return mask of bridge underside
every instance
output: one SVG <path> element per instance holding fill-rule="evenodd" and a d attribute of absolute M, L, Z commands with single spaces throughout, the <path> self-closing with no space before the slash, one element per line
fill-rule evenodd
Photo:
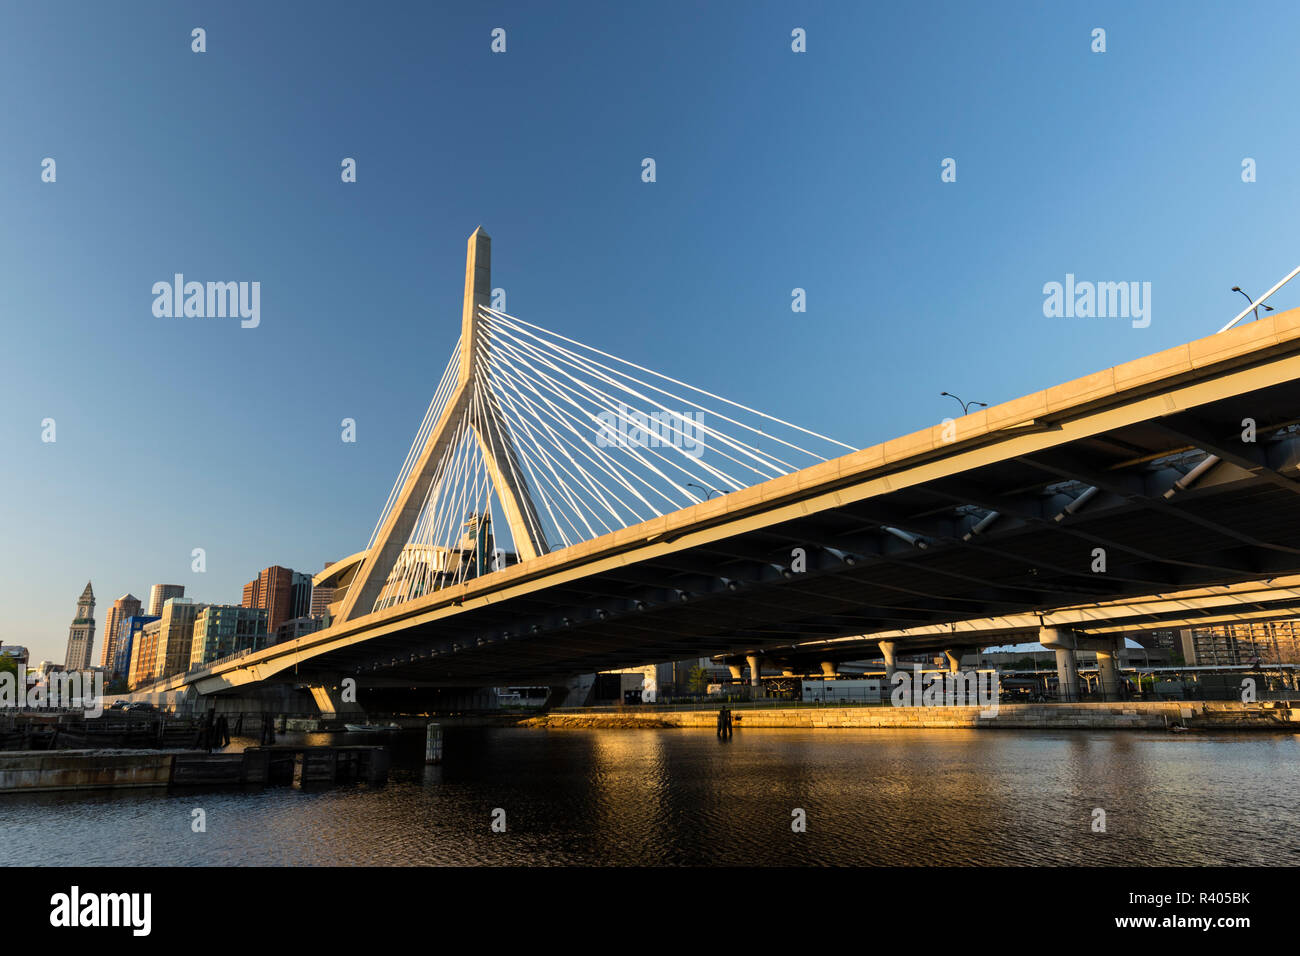
<path fill-rule="evenodd" d="M 499 595 L 471 602 L 497 574 L 469 582 L 462 607 L 428 602 L 376 623 L 363 640 L 357 635 L 323 633 L 291 661 L 295 680 L 357 675 L 362 683 L 451 685 L 560 680 L 573 674 L 672 659 L 756 651 L 853 635 L 863 635 L 1269 578 L 1300 572 L 1300 439 L 1295 432 L 1300 384 L 1285 382 L 1199 404 L 1194 410 L 1154 416 L 1051 444 L 1059 425 L 1040 418 L 1003 437 L 974 466 L 896 482 L 900 487 L 826 507 L 827 482 L 810 490 L 800 516 L 767 522 L 740 508 L 724 509 L 720 520 L 696 523 L 674 543 L 623 549 L 621 563 L 599 562 L 553 575 L 542 588 L 501 588 Z M 914 643 L 900 636 L 900 650 L 988 643 L 982 635 L 917 635 Z M 1257 441 L 1242 442 L 1244 419 L 1256 422 Z M 227 682 L 215 676 L 199 684 L 204 691 L 219 691 Z M 286 659 L 259 673 L 286 678 Z M 1193 473 L 1210 454 L 1221 460 Z"/>

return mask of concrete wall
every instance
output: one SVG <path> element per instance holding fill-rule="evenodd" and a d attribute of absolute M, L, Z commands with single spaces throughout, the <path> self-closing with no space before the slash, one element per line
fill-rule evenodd
<path fill-rule="evenodd" d="M 36 792 L 104 788 L 133 788 L 166 787 L 170 780 L 173 754 L 149 751 L 78 751 L 0 752 L 0 792 Z"/>

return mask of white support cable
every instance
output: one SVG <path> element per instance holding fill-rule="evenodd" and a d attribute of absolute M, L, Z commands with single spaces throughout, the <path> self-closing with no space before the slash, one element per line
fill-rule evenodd
<path fill-rule="evenodd" d="M 643 457 L 636 449 L 628 447 L 619 449 L 636 459 L 649 470 L 663 479 L 688 498 L 693 498 L 690 492 Z M 534 387 L 533 392 L 552 412 L 556 417 L 568 430 L 578 435 L 577 431 L 565 416 L 563 410 L 559 409 L 538 390 Z M 662 489 L 645 480 L 643 476 L 634 476 L 661 497 L 671 506 L 669 510 L 675 510 L 681 506 L 679 502 L 672 499 Z M 578 436 L 583 440 L 574 442 L 574 446 L 585 453 L 587 449 L 599 448 L 586 440 L 584 436 Z M 542 385 L 562 398 L 572 402 L 571 398 L 558 389 L 543 383 L 535 383 Z M 598 434 L 599 430 L 576 416 L 570 416 L 583 427 L 590 429 Z M 646 448 L 654 455 L 662 460 L 668 460 L 652 448 Z M 654 511 L 657 516 L 663 514 L 658 509 L 646 502 Z M 515 370 L 526 377 L 526 373 Z M 688 472 L 692 478 L 697 476 Z"/>
<path fill-rule="evenodd" d="M 538 467 L 536 462 L 530 456 L 526 458 L 527 466 L 541 476 L 545 484 L 557 493 L 560 500 L 566 502 L 569 509 L 576 513 L 583 524 L 587 525 L 589 535 L 594 536 L 596 532 L 586 520 L 586 516 L 568 488 L 567 484 L 556 471 L 557 466 L 561 471 L 565 470 L 559 462 L 547 453 L 544 447 L 539 445 L 532 448 L 532 452 L 540 456 L 543 467 Z M 559 508 L 559 515 L 574 533 L 575 538 L 571 540 L 565 532 L 563 526 L 556 519 L 556 529 L 567 547 L 577 540 L 582 540 L 585 536 L 570 519 L 565 509 Z M 526 443 L 520 443 L 521 451 L 526 447 Z M 554 517 L 554 511 L 548 508 Z M 538 488 L 544 490 L 539 483 Z"/>
<path fill-rule="evenodd" d="M 578 453 L 592 461 L 602 472 L 630 492 L 648 509 L 648 513 L 633 506 L 611 490 L 611 492 L 626 509 L 632 521 L 643 520 L 652 515 L 657 516 L 665 513 L 653 504 L 632 482 L 636 482 L 667 503 L 669 510 L 675 510 L 682 505 L 667 495 L 663 487 L 652 482 L 644 475 L 629 467 L 614 454 L 608 453 L 579 438 L 570 440 Z M 633 449 L 622 448 L 625 457 L 632 458 L 652 474 L 659 476 L 674 487 L 689 501 L 698 500 L 690 491 L 677 483 Z M 543 395 L 538 395 L 560 418 L 560 423 L 570 432 L 577 432 L 565 416 L 569 413 L 557 408 Z M 591 459 L 589 451 L 596 452 L 600 459 Z M 589 427 L 586 422 L 575 418 L 582 427 Z M 693 474 L 687 473 L 689 478 L 698 478 Z M 656 456 L 663 460 L 663 456 L 655 452 Z M 542 424 L 547 425 L 543 416 Z"/>
<path fill-rule="evenodd" d="M 563 510 L 548 490 L 548 484 L 552 490 L 557 490 L 543 467 L 534 460 L 532 455 L 520 444 L 519 453 L 522 466 L 529 476 L 530 480 L 529 485 L 535 495 L 540 497 L 542 506 L 562 545 L 566 547 L 573 543 L 561 524 L 562 520 L 568 523 Z M 570 529 L 580 538 L 576 528 L 570 525 Z"/>
<path fill-rule="evenodd" d="M 429 432 L 441 417 L 455 380 L 454 373 L 458 366 L 461 343 L 458 339 L 425 416 L 384 506 L 367 545 L 367 549 L 372 547 L 377 536 L 426 441 Z"/>
<path fill-rule="evenodd" d="M 661 403 L 600 372 L 595 371 L 575 361 L 557 353 L 548 354 L 531 343 L 526 343 L 515 337 L 506 340 L 517 348 L 527 348 L 530 354 L 557 372 L 566 376 L 584 389 L 602 397 L 614 411 L 623 413 L 627 400 L 621 399 L 616 403 L 613 397 L 578 378 L 566 370 L 555 365 L 552 360 L 561 362 L 588 374 L 609 385 L 674 416 L 676 411 Z M 731 437 L 707 424 L 700 422 L 697 427 L 704 432 L 717 438 L 734 449 L 741 451 L 772 471 L 764 477 L 771 477 L 795 468 L 793 464 L 766 454 L 754 447 Z M 695 403 L 687 402 L 716 418 L 729 419 Z M 763 474 L 762 470 L 741 462 L 736 462 L 758 474 Z M 813 453 L 791 445 L 808 457 L 821 459 Z M 687 438 L 681 429 L 670 425 L 671 430 Z M 702 442 L 704 450 L 721 451 Z"/>
<path fill-rule="evenodd" d="M 576 401 L 574 397 L 582 398 L 581 394 L 530 365 L 530 369 L 537 378 L 535 383 L 548 389 L 584 413 L 585 417 L 592 417 L 593 423 L 597 420 L 590 412 Z M 684 450 L 670 444 L 669 447 L 691 460 L 699 468 L 703 469 L 714 479 L 731 486 L 733 491 L 747 486 L 743 482 L 699 458 L 687 455 Z M 681 462 L 657 452 L 654 445 L 648 444 L 644 446 L 646 451 L 692 478 L 702 477 L 684 466 Z M 638 424 L 628 417 L 625 405 L 621 407 L 612 403 L 606 403 L 604 410 L 614 412 L 623 421 L 635 425 Z M 766 474 L 716 449 L 712 449 L 720 455 L 756 473 L 764 480 L 780 473 Z M 694 500 L 698 500 L 670 478 L 663 476 L 681 492 Z M 599 435 L 601 429 L 574 416 L 584 427 L 590 429 Z M 667 499 L 675 509 L 681 506 L 679 502 Z M 625 448 L 633 454 L 637 454 L 633 449 Z M 707 450 L 709 445 L 702 445 Z M 656 473 L 663 474 L 656 469 Z"/>
<path fill-rule="evenodd" d="M 437 527 L 440 520 L 440 504 L 449 488 L 454 488 L 457 472 L 461 464 L 461 450 L 465 428 L 463 420 L 458 424 L 454 438 L 436 469 L 412 533 L 407 543 L 411 550 L 404 550 L 399 560 L 407 561 L 392 588 L 397 600 L 390 599 L 390 603 L 400 603 L 408 598 L 416 576 L 420 574 L 419 557 L 421 549 L 435 544 L 438 538 Z"/>
<path fill-rule="evenodd" d="M 796 465 L 763 452 L 753 446 L 727 435 L 701 421 L 697 426 L 702 431 L 763 465 L 768 471 L 747 464 L 704 442 L 700 443 L 703 449 L 713 451 L 766 478 L 774 477 L 798 469 Z M 592 374 L 613 387 L 622 389 L 631 395 L 675 416 L 676 412 L 665 405 L 628 387 L 622 383 L 569 362 L 574 367 Z M 539 356 L 539 359 L 558 372 L 567 376 L 585 388 L 605 396 L 608 402 L 613 398 Z M 812 452 L 786 442 L 781 442 L 807 456 L 820 461 L 826 460 Z M 695 406 L 712 416 L 727 421 L 732 421 L 702 406 Z M 680 429 L 670 425 L 671 429 L 686 438 L 685 433 Z M 777 437 L 762 433 L 775 440 L 780 441 Z M 558 360 L 565 361 L 561 356 L 553 356 Z M 516 340 L 512 340 L 516 345 L 523 344 Z M 746 486 L 741 482 L 738 487 Z M 619 407 L 615 411 L 622 412 Z"/>
<path fill-rule="evenodd" d="M 519 470 L 517 461 L 520 443 L 496 414 L 499 405 L 489 383 L 485 387 L 483 382 L 488 380 L 481 356 L 475 356 L 476 366 L 482 377 L 475 379 L 476 396 L 486 391 L 486 396 L 480 403 L 481 424 L 489 430 L 488 440 L 495 432 L 496 440 L 495 447 L 506 453 L 514 487 L 526 495 L 527 485 Z M 516 502 L 517 507 L 522 510 L 521 517 L 532 526 L 531 531 L 544 546 L 548 547 L 546 534 L 534 509 L 523 508 L 522 502 Z M 514 539 L 514 529 L 510 528 L 511 539 L 517 554 L 520 546 Z M 499 460 L 497 464 L 498 471 L 504 471 Z M 499 498 L 503 489 L 497 488 Z"/>
<path fill-rule="evenodd" d="M 479 310 L 488 314 L 489 318 L 543 332 L 556 338 L 651 375 L 661 378 L 675 385 L 690 389 L 712 399 L 722 402 L 770 421 L 852 451 L 858 450 L 850 445 L 801 427 L 681 381 L 543 328 L 503 312 L 481 305 Z M 676 400 L 704 408 L 692 401 L 664 392 Z M 739 422 L 734 423 L 755 432 L 760 431 Z M 522 329 L 520 331 L 540 340 L 535 334 Z M 714 412 L 717 417 L 727 418 Z M 812 456 L 807 450 L 799 449 Z"/>
<path fill-rule="evenodd" d="M 557 368 L 544 358 L 538 358 L 546 365 L 568 378 L 580 387 L 596 394 L 603 398 L 590 399 L 600 404 L 603 400 L 603 410 L 614 412 L 615 415 L 619 416 L 619 420 L 641 429 L 641 425 L 632 419 L 628 414 L 629 406 L 624 401 L 615 401 L 615 399 L 598 389 L 595 389 L 570 373 L 561 368 Z M 780 462 L 780 459 L 773 459 L 783 464 L 784 468 L 775 468 L 770 462 L 766 462 L 752 454 L 756 449 L 751 449 L 748 451 L 742 451 L 742 454 L 748 454 L 760 462 L 767 465 L 769 471 L 764 471 L 738 459 L 726 453 L 718 447 L 709 445 L 705 442 L 699 442 L 702 451 L 713 451 L 721 457 L 730 460 L 746 470 L 753 472 L 764 480 L 783 475 L 789 471 L 796 470 L 796 466 L 787 462 Z M 732 476 L 721 470 L 717 470 L 709 464 L 700 459 L 694 458 L 692 454 L 687 456 L 691 458 L 701 467 L 705 468 L 713 474 L 716 479 L 722 480 L 724 484 L 732 484 L 732 490 L 737 490 L 749 486 L 743 481 L 739 480 Z M 528 365 L 530 369 L 549 384 L 557 386 L 551 391 L 560 394 L 576 407 L 581 408 L 584 413 L 590 415 L 589 411 L 582 407 L 576 402 L 559 392 L 559 385 L 573 393 L 576 397 L 581 398 L 581 393 L 574 392 L 569 386 L 565 386 L 560 382 L 542 372 L 531 364 Z M 735 446 L 736 442 L 711 428 L 706 425 L 700 425 L 704 432 L 715 434 L 721 438 L 725 443 Z M 687 468 L 682 468 L 679 463 L 675 465 L 693 477 L 699 477 Z M 685 449 L 680 449 L 676 445 L 670 444 L 668 445 L 681 454 L 685 454 Z M 510 346 L 502 346 L 508 351 L 517 356 L 517 352 L 513 351 Z M 655 453 L 657 457 L 668 462 L 673 460 Z M 671 429 L 685 437 L 685 433 L 678 428 Z M 660 406 L 665 410 L 671 412 L 667 407 Z M 647 450 L 654 446 L 646 445 Z M 525 363 L 527 359 L 519 359 Z M 632 409 L 641 414 L 640 410 Z M 747 450 L 750 446 L 745 446 Z"/>
<path fill-rule="evenodd" d="M 612 496 L 627 508 L 626 504 L 621 501 L 614 492 L 588 473 L 579 465 L 580 477 L 564 469 L 571 477 L 588 486 L 588 490 L 610 514 L 617 521 L 621 520 L 618 514 L 609 504 L 605 497 L 606 494 Z M 536 436 L 521 414 L 508 390 L 502 387 L 501 382 L 491 375 L 487 369 L 482 369 L 482 374 L 496 387 L 492 388 L 495 394 L 500 391 L 500 397 L 510 404 L 515 414 L 519 424 L 528 428 L 530 437 Z M 571 458 L 561 444 L 551 428 L 544 420 L 539 418 L 539 423 L 551 433 L 546 437 L 561 453 Z M 600 521 L 607 531 L 614 529 L 604 522 Z M 597 487 L 592 487 L 593 483 Z M 503 406 L 503 415 L 505 411 Z"/>
<path fill-rule="evenodd" d="M 424 509 L 428 516 L 410 542 L 414 546 L 407 566 L 404 570 L 398 590 L 401 595 L 409 595 L 414 577 L 421 573 L 420 560 L 421 550 L 435 550 L 439 545 L 446 546 L 455 542 L 448 537 L 455 532 L 455 494 L 462 485 L 471 463 L 468 453 L 471 449 L 467 444 L 467 421 L 462 417 L 457 426 L 453 442 L 448 447 L 443 460 L 447 463 L 444 480 L 439 482 L 436 495 L 427 499 Z M 424 573 L 429 574 L 426 559 Z"/>
<path fill-rule="evenodd" d="M 530 450 L 539 457 L 541 466 L 538 470 L 544 481 L 557 495 L 556 505 L 564 504 L 568 508 L 559 507 L 559 513 L 575 536 L 575 541 L 600 534 L 587 518 L 595 520 L 605 531 L 614 530 L 595 514 L 589 514 L 565 477 L 580 485 L 582 480 L 566 467 L 563 461 L 550 454 L 543 445 L 538 444 Z M 572 519 L 574 515 L 586 528 L 586 535 Z M 567 546 L 572 543 L 560 527 Z"/>
<path fill-rule="evenodd" d="M 543 507 L 562 543 L 567 547 L 572 543 L 559 522 L 563 514 L 562 508 L 559 518 L 555 512 L 559 504 L 553 501 L 542 480 L 550 481 L 541 467 L 534 462 L 524 442 L 520 442 L 516 434 L 516 445 L 521 461 L 521 465 L 530 478 L 530 485 L 536 494 L 541 497 Z"/>
<path fill-rule="evenodd" d="M 603 452 L 598 446 L 587 442 L 579 435 L 577 440 L 571 440 L 574 449 L 630 492 L 640 498 L 647 507 L 654 508 L 624 477 L 612 470 L 610 466 L 619 464 L 614 457 Z M 560 443 L 560 438 L 546 421 L 543 414 L 523 392 L 522 383 L 514 381 L 514 376 L 498 367 L 492 378 L 498 388 L 508 394 L 507 383 L 516 385 L 520 400 L 526 404 L 542 426 L 546 428 L 553 443 Z M 578 436 L 576 429 L 563 418 L 562 411 L 552 407 L 561 426 Z M 662 492 L 655 488 L 624 466 L 629 475 L 642 481 L 662 496 Z M 509 398 L 511 404 L 517 415 L 521 414 L 513 398 Z M 535 393 L 539 399 L 549 405 L 553 404 L 540 393 Z M 623 503 L 632 514 L 639 514 L 636 510 Z M 602 460 L 590 457 L 592 452 L 600 456 Z M 617 496 L 612 490 L 606 489 L 612 495 Z M 587 423 L 579 421 L 584 427 Z M 672 504 L 676 504 L 664 496 Z"/>
<path fill-rule="evenodd" d="M 1252 302 L 1232 320 L 1219 330 L 1219 333 L 1225 332 L 1232 328 L 1246 315 L 1257 308 L 1284 285 L 1300 274 L 1300 265 L 1293 270 L 1257 300 Z"/>
<path fill-rule="evenodd" d="M 458 340 L 433 399 L 396 481 L 394 485 L 371 540 L 371 545 L 399 492 L 405 482 L 427 439 L 428 434 L 437 422 L 441 418 L 455 381 L 454 374 L 458 361 L 460 345 Z"/>

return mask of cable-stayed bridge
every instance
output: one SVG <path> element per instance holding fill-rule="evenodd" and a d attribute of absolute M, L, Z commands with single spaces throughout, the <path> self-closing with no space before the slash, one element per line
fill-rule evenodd
<path fill-rule="evenodd" d="M 319 574 L 316 584 L 338 588 L 326 630 L 171 678 L 152 688 L 220 693 L 275 680 L 332 685 L 347 675 L 372 686 L 478 686 L 515 682 L 558 683 L 575 674 L 715 654 L 756 666 L 767 655 L 807 656 L 832 669 L 844 646 L 876 645 L 890 667 L 896 650 L 954 649 L 1003 642 L 979 622 L 1007 622 L 1007 634 L 1023 635 L 1037 619 L 1048 647 L 1094 646 L 1109 659 L 1118 640 L 1105 621 L 1140 620 L 1143 626 L 1174 625 L 1260 603 L 1279 614 L 1300 608 L 1264 598 L 1252 583 L 1300 573 L 1300 309 L 1282 313 L 861 450 L 665 376 L 491 308 L 490 240 L 480 228 L 469 238 L 461 335 L 366 548 Z"/>

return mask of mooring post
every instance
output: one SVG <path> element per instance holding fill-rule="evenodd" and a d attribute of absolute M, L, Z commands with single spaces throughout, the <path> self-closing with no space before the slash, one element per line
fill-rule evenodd
<path fill-rule="evenodd" d="M 426 765 L 441 763 L 442 759 L 443 740 L 441 724 L 435 723 L 428 723 L 426 731 L 426 746 L 425 761 Z"/>

